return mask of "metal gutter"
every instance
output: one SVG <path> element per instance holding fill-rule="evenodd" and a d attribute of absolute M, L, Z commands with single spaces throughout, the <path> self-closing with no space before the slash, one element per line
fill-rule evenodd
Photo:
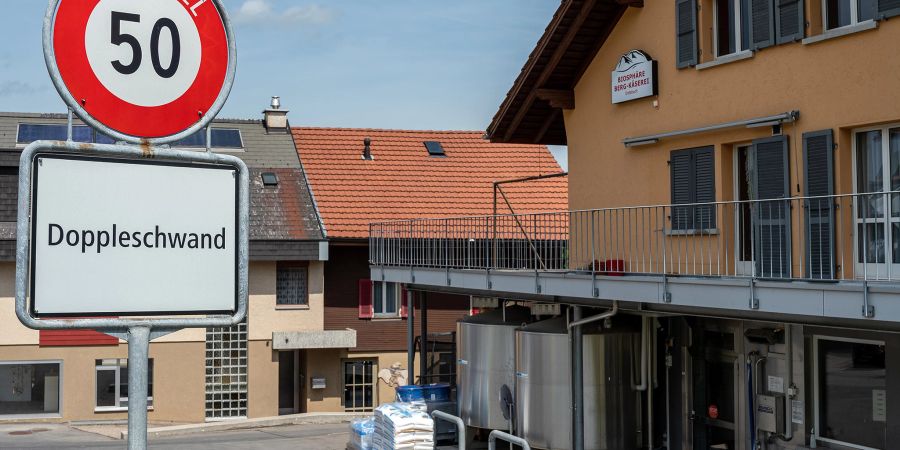
<path fill-rule="evenodd" d="M 800 112 L 797 109 L 780 114 L 752 119 L 741 120 L 687 129 L 637 137 L 632 137 L 623 139 L 623 144 L 627 147 L 656 144 L 662 139 L 681 136 L 696 134 L 743 126 L 748 128 L 761 127 L 793 122 L 799 119 Z"/>

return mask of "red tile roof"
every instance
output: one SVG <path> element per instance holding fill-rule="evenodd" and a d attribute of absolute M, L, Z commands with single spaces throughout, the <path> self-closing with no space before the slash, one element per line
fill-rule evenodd
<path fill-rule="evenodd" d="M 492 214 L 492 183 L 496 181 L 561 172 L 561 168 L 544 145 L 493 144 L 483 138 L 483 132 L 465 131 L 422 131 L 293 127 L 293 136 L 329 238 L 367 238 L 369 223 L 378 221 Z M 562 177 L 503 186 L 516 213 L 567 210 L 567 177 Z M 440 141 L 447 157 L 430 157 L 423 141 Z M 363 139 L 371 138 L 372 160 L 362 160 Z M 499 213 L 510 213 L 500 198 Z"/>

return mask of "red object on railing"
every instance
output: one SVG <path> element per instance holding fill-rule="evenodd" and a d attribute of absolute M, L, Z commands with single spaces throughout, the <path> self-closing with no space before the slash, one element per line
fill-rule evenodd
<path fill-rule="evenodd" d="M 604 269 L 606 270 L 605 275 L 616 276 L 623 276 L 625 272 L 625 261 L 621 259 L 613 259 L 611 260 L 606 260 L 604 264 Z"/>

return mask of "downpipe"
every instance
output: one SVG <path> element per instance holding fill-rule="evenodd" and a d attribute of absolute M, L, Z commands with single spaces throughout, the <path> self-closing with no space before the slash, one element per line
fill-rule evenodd
<path fill-rule="evenodd" d="M 618 302 L 614 302 L 612 308 L 606 312 L 586 318 L 581 318 L 582 308 L 578 306 L 572 307 L 572 320 L 567 326 L 570 341 L 571 359 L 571 390 L 573 419 L 572 430 L 572 450 L 584 450 L 584 409 L 583 348 L 583 325 L 611 318 L 618 313 Z"/>

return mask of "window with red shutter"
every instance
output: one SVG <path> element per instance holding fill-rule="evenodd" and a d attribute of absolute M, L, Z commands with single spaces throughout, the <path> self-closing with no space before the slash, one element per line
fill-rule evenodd
<path fill-rule="evenodd" d="M 372 281 L 369 279 L 360 279 L 358 283 L 359 289 L 359 319 L 370 319 L 374 317 L 374 309 L 372 295 Z"/>

